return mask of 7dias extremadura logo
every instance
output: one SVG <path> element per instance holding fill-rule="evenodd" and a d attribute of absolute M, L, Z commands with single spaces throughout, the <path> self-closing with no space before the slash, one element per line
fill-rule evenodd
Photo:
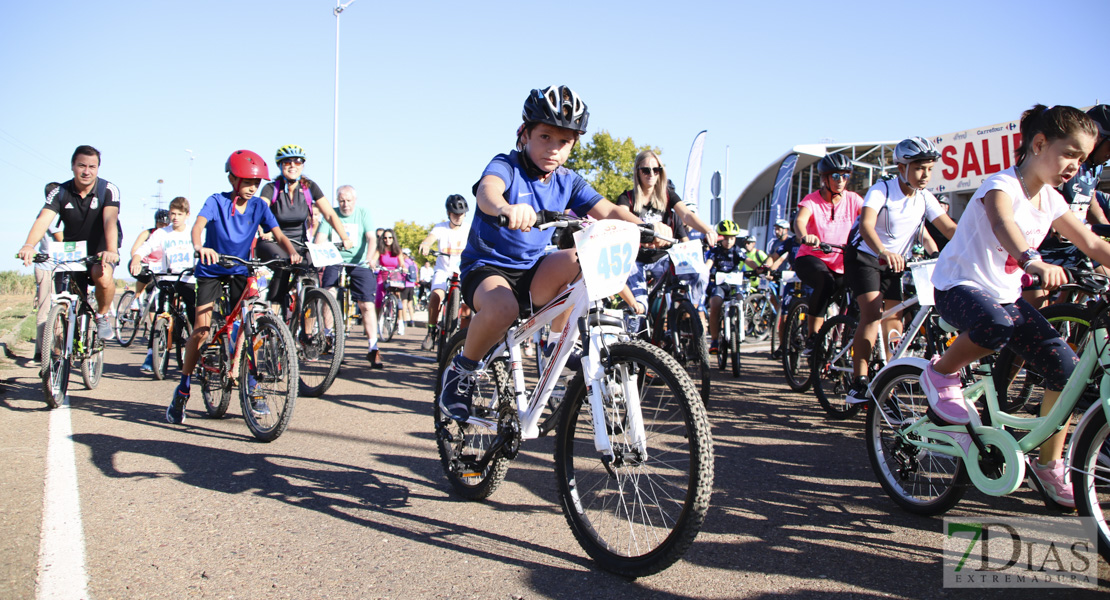
<path fill-rule="evenodd" d="M 944 587 L 1012 588 L 1017 587 L 1056 588 L 1098 588 L 1098 559 L 1094 519 L 1070 516 L 1052 517 L 1031 517 L 944 518 Z"/>

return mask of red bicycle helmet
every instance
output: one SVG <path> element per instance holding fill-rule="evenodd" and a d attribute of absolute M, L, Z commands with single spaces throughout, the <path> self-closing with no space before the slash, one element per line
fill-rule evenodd
<path fill-rule="evenodd" d="M 257 154 L 248 150 L 238 150 L 230 155 L 225 165 L 225 171 L 241 179 L 253 179 L 258 178 L 269 180 L 267 163 Z"/>

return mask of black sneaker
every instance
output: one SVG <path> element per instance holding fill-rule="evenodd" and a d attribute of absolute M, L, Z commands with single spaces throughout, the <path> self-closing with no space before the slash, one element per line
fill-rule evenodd
<path fill-rule="evenodd" d="M 175 390 L 171 402 L 166 411 L 166 421 L 173 424 L 183 424 L 185 419 L 185 413 L 184 409 L 189 397 L 189 393 L 182 390 L 180 384 Z"/>
<path fill-rule="evenodd" d="M 803 349 L 801 353 L 802 356 L 808 356 L 812 354 L 816 341 L 816 334 L 810 334 L 807 338 Z"/>
<path fill-rule="evenodd" d="M 459 357 L 456 357 L 444 373 L 442 387 L 439 397 L 439 408 L 448 417 L 463 424 L 469 419 L 472 402 L 472 391 L 476 376 L 475 371 L 466 369 L 459 364 Z"/>
<path fill-rule="evenodd" d="M 379 350 L 375 349 L 371 350 L 367 353 L 367 359 L 372 369 L 384 369 L 384 365 L 380 358 L 380 354 Z"/>
<path fill-rule="evenodd" d="M 427 333 L 421 344 L 421 349 L 425 351 L 431 351 L 434 343 L 434 337 L 435 333 L 433 328 L 428 328 Z"/>
<path fill-rule="evenodd" d="M 869 399 L 869 381 L 867 376 L 857 376 L 847 395 L 847 404 L 858 404 L 867 402 Z"/>

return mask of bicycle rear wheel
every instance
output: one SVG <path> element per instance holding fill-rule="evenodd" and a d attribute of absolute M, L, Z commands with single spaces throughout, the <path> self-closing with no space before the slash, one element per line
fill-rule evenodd
<path fill-rule="evenodd" d="M 730 320 L 730 327 L 733 329 L 730 335 L 728 352 L 732 355 L 732 374 L 734 378 L 739 377 L 741 368 L 740 340 L 741 326 L 740 316 L 741 312 L 739 307 L 734 306 L 729 309 L 733 316 Z"/>
<path fill-rule="evenodd" d="M 89 342 L 85 349 L 86 357 L 80 361 L 80 371 L 84 385 L 90 390 L 95 389 L 98 385 L 103 372 L 104 362 L 104 344 L 97 334 L 95 319 L 90 315 L 87 322 L 84 338 Z"/>
<path fill-rule="evenodd" d="M 65 357 L 67 332 L 69 319 L 66 304 L 56 304 L 50 308 L 40 345 L 41 363 L 40 371 L 45 401 L 50 408 L 57 408 L 63 400 L 67 391 L 70 372 L 70 361 Z"/>
<path fill-rule="evenodd" d="M 481 427 L 469 424 L 462 424 L 444 415 L 439 408 L 439 397 L 445 370 L 462 350 L 466 336 L 466 330 L 460 330 L 445 345 L 436 380 L 433 407 L 434 430 L 442 468 L 453 490 L 467 500 L 481 500 L 490 497 L 505 478 L 510 460 L 500 453 L 492 456 L 484 468 L 478 469 L 479 462 L 493 443 L 496 434 Z M 509 415 L 513 409 L 511 402 L 513 397 L 510 387 L 506 360 L 502 358 L 493 361 L 486 369 L 488 377 L 479 378 L 473 388 L 472 415 L 496 421 L 503 415 Z"/>
<path fill-rule="evenodd" d="M 921 369 L 910 365 L 899 365 L 883 370 L 872 384 L 874 395 L 867 417 L 866 434 L 868 456 L 879 483 L 891 499 L 906 511 L 921 515 L 934 515 L 944 513 L 955 505 L 963 496 L 969 483 L 966 467 L 960 458 L 934 452 L 915 446 L 912 439 L 905 437 L 901 432 L 926 415 L 928 403 L 920 384 Z"/>
<path fill-rule="evenodd" d="M 785 331 L 783 343 L 782 363 L 786 380 L 790 388 L 796 392 L 804 392 L 808 390 L 812 382 L 812 376 L 808 358 L 803 353 L 808 332 L 806 312 L 809 306 L 804 302 L 795 302 L 792 307 L 784 325 Z"/>
<path fill-rule="evenodd" d="M 450 341 L 458 331 L 460 326 L 459 313 L 461 301 L 461 293 L 458 288 L 449 286 L 449 292 L 440 306 L 441 315 L 439 321 L 439 327 L 437 345 L 437 358 L 442 364 L 445 349 Z"/>
<path fill-rule="evenodd" d="M 743 306 L 745 311 L 747 333 L 747 337 L 760 341 L 766 340 L 770 336 L 773 323 L 766 317 L 770 311 L 766 308 L 769 301 L 763 293 L 755 293 L 745 297 Z"/>
<path fill-rule="evenodd" d="M 169 363 L 169 348 L 172 343 L 170 339 L 169 322 L 166 318 L 157 318 L 151 334 L 152 370 L 154 379 L 161 380 L 165 378 Z"/>
<path fill-rule="evenodd" d="M 672 315 L 676 321 L 673 325 L 678 337 L 678 346 L 675 350 L 675 354 L 695 385 L 705 406 L 709 405 L 710 389 L 710 371 L 708 353 L 703 326 L 699 314 L 689 301 L 684 301 Z"/>
<path fill-rule="evenodd" d="M 337 302 L 330 293 L 318 288 L 310 288 L 305 292 L 304 301 L 296 321 L 297 329 L 296 333 L 300 395 L 318 397 L 327 391 L 335 380 L 344 354 L 344 339 L 340 309 Z M 332 323 L 332 327 L 328 328 L 327 323 Z"/>
<path fill-rule="evenodd" d="M 202 394 L 207 414 L 211 418 L 220 418 L 224 416 L 230 403 L 232 384 L 232 379 L 229 373 L 230 367 L 230 356 L 233 348 L 230 344 L 227 334 L 219 336 L 210 343 L 201 348 L 202 354 L 194 372 L 196 378 L 201 385 Z M 219 322 L 220 318 L 213 316 L 213 322 Z"/>
<path fill-rule="evenodd" d="M 249 338 L 243 341 L 252 344 L 249 348 L 245 347 L 240 362 L 239 384 L 241 406 L 246 423 L 251 432 L 257 439 L 267 442 L 277 439 L 288 426 L 294 410 L 298 388 L 298 368 L 296 348 L 292 335 L 286 325 L 274 315 L 267 313 L 257 315 Z"/>
<path fill-rule="evenodd" d="M 858 323 L 855 318 L 845 315 L 839 315 L 825 321 L 818 335 L 812 355 L 812 372 L 813 390 L 820 404 L 830 419 L 838 420 L 850 418 L 858 413 L 863 404 L 851 404 L 847 402 L 847 394 L 851 386 L 853 371 L 853 340 Z"/>
<path fill-rule="evenodd" d="M 1083 517 L 1093 517 L 1096 523 L 1098 551 L 1104 560 L 1110 561 L 1110 523 L 1107 518 L 1110 511 L 1110 425 L 1103 410 L 1097 410 L 1078 441 L 1072 454 L 1071 468 L 1072 486 L 1078 514 Z"/>
<path fill-rule="evenodd" d="M 557 431 L 554 456 L 560 503 L 571 530 L 584 550 L 604 569 L 624 576 L 639 577 L 662 571 L 683 556 L 699 532 L 708 509 L 713 477 L 713 451 L 708 419 L 697 393 L 675 360 L 656 347 L 638 340 L 610 345 L 603 389 L 605 424 L 595 424 L 582 374 L 576 374 L 567 391 Z M 638 392 L 646 441 L 646 454 L 631 437 L 624 393 Z M 600 455 L 594 447 L 594 425 L 607 429 L 614 456 Z"/>
<path fill-rule="evenodd" d="M 131 304 L 135 297 L 134 291 L 126 291 L 120 298 L 116 306 L 115 326 L 117 341 L 121 346 L 126 347 L 130 345 L 136 334 L 140 317 L 140 311 L 137 309 L 132 309 Z"/>

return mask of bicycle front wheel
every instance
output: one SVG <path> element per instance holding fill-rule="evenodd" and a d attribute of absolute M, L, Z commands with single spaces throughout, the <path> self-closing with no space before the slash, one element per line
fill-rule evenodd
<path fill-rule="evenodd" d="M 398 309 L 395 298 L 391 293 L 387 293 L 383 301 L 380 318 L 380 328 L 379 335 L 382 340 L 387 342 L 391 341 L 397 329 Z"/>
<path fill-rule="evenodd" d="M 723 314 L 719 324 L 719 329 L 717 357 L 717 365 L 719 370 L 723 371 L 727 369 L 729 356 L 728 345 L 732 343 L 731 328 L 731 322 L 724 307 L 722 309 Z"/>
<path fill-rule="evenodd" d="M 1040 404 L 1045 391 L 1044 379 L 1043 375 L 1027 368 L 1023 358 L 1015 353 L 1009 346 L 1004 346 L 997 355 L 992 373 L 995 387 L 998 393 L 999 408 L 1004 411 L 1014 413 L 1026 406 L 1035 406 Z M 1082 338 L 1089 330 L 1090 322 L 1094 315 L 1084 306 L 1077 304 L 1058 304 L 1044 307 L 1040 312 L 1060 334 L 1073 350 L 1078 350 Z M 1101 377 L 1095 376 L 1091 386 L 1093 399 L 1098 400 L 1097 388 Z"/>
<path fill-rule="evenodd" d="M 585 551 L 604 569 L 624 576 L 639 577 L 662 571 L 683 556 L 699 532 L 708 509 L 713 477 L 713 451 L 708 418 L 695 390 L 674 359 L 655 347 L 638 340 L 610 345 L 604 383 L 594 388 L 602 390 L 606 423 L 595 423 L 582 373 L 575 376 L 568 389 L 558 427 L 554 458 L 562 509 L 574 535 Z M 643 452 L 629 425 L 626 392 L 638 392 L 647 452 Z M 594 445 L 594 427 L 604 427 L 612 444 L 613 457 L 598 454 Z"/>
<path fill-rule="evenodd" d="M 857 322 L 855 318 L 845 315 L 839 315 L 825 321 L 814 344 L 811 378 L 813 382 L 813 390 L 820 404 L 830 419 L 838 420 L 850 418 L 856 414 L 864 404 L 852 404 L 847 402 L 847 394 L 850 389 L 853 372 L 853 352 L 852 348 Z"/>
<path fill-rule="evenodd" d="M 172 343 L 170 339 L 169 322 L 166 318 L 157 318 L 151 334 L 152 370 L 154 379 L 161 380 L 165 378 L 169 363 L 169 348 Z"/>
<path fill-rule="evenodd" d="M 41 363 L 40 374 L 42 382 L 45 401 L 50 408 L 57 408 L 63 400 L 67 390 L 70 371 L 70 364 L 66 355 L 66 341 L 69 318 L 67 305 L 55 304 L 50 309 L 40 345 Z"/>
<path fill-rule="evenodd" d="M 297 319 L 297 343 L 298 369 L 300 384 L 300 395 L 318 397 L 327 391 L 335 380 L 344 354 L 344 336 L 342 330 L 341 312 L 337 302 L 331 294 L 319 288 L 310 288 L 305 292 L 304 301 Z"/>
<path fill-rule="evenodd" d="M 1103 410 L 1096 410 L 1072 453 L 1071 471 L 1073 492 L 1079 516 L 1093 517 L 1096 525 L 1098 550 L 1104 560 L 1110 561 L 1110 526 L 1107 515 L 1110 510 L 1110 425 Z"/>
<path fill-rule="evenodd" d="M 131 306 L 136 294 L 132 291 L 127 291 L 120 297 L 116 307 L 115 325 L 117 341 L 121 346 L 126 347 L 130 345 L 136 334 L 140 317 L 140 311 L 137 309 L 132 309 Z"/>
<path fill-rule="evenodd" d="M 697 388 L 700 392 L 700 397 L 707 408 L 709 403 L 710 387 L 710 371 L 708 353 L 703 326 L 699 314 L 690 302 L 683 302 L 673 314 L 675 320 L 674 327 L 678 337 L 675 354 Z"/>
<path fill-rule="evenodd" d="M 734 378 L 739 377 L 741 368 L 740 342 L 741 324 L 740 316 L 741 312 L 739 307 L 734 306 L 729 309 L 732 315 L 730 322 L 731 332 L 727 351 L 731 354 L 732 360 L 732 374 Z"/>
<path fill-rule="evenodd" d="M 298 368 L 296 350 L 292 335 L 286 325 L 274 315 L 267 313 L 257 315 L 248 339 L 243 342 L 250 342 L 250 347 L 244 347 L 240 363 L 239 383 L 241 406 L 246 423 L 251 432 L 257 439 L 267 442 L 277 439 L 288 426 L 292 416 L 298 392 Z"/>
<path fill-rule="evenodd" d="M 906 511 L 916 514 L 929 516 L 943 513 L 951 508 L 961 499 L 969 484 L 966 467 L 960 458 L 933 452 L 915 445 L 917 439 L 906 436 L 901 432 L 922 418 L 926 418 L 928 403 L 920 384 L 921 369 L 910 365 L 898 365 L 882 371 L 872 385 L 874 396 L 867 417 L 866 434 L 868 456 L 878 481 L 891 499 Z"/>
<path fill-rule="evenodd" d="M 783 342 L 782 364 L 787 383 L 794 392 L 804 392 L 808 390 L 812 382 L 811 370 L 809 366 L 808 357 L 803 354 L 808 333 L 808 325 L 806 312 L 809 306 L 804 302 L 796 302 L 792 307 L 784 324 L 785 330 Z"/>

